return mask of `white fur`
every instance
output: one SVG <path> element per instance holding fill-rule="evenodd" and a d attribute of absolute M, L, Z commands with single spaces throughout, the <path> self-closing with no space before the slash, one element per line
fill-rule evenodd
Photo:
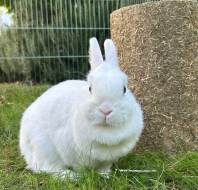
<path fill-rule="evenodd" d="M 87 81 L 73 80 L 66 81 L 54 86 L 48 90 L 35 101 L 25 112 L 21 121 L 20 138 L 20 150 L 26 161 L 28 168 L 36 172 L 42 171 L 49 172 L 60 172 L 70 167 L 75 170 L 79 167 L 86 167 L 93 168 L 101 172 L 108 172 L 113 162 L 124 156 L 132 150 L 139 138 L 143 129 L 143 115 L 140 106 L 131 92 L 127 88 L 125 95 L 123 91 L 124 86 L 127 86 L 127 77 L 119 68 L 117 61 L 117 52 L 112 40 L 106 40 L 104 45 L 105 47 L 106 61 L 101 62 L 102 56 L 97 40 L 93 37 L 90 41 L 90 58 L 91 70 L 87 78 Z M 106 118 L 99 109 L 111 109 L 112 111 Z M 91 85 L 91 93 L 88 91 Z"/>

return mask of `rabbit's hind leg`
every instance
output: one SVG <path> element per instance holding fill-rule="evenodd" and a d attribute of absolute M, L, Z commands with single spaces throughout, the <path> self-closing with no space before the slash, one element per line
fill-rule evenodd
<path fill-rule="evenodd" d="M 40 136 L 37 136 L 30 140 L 29 146 L 30 147 L 26 146 L 26 149 L 30 148 L 29 149 L 28 151 L 31 152 L 31 156 L 30 153 L 28 159 L 27 156 L 24 156 L 26 160 L 27 164 L 27 169 L 29 169 L 34 172 L 38 173 L 43 172 L 50 173 L 57 172 L 61 172 L 65 170 L 65 165 L 64 163 L 58 154 L 55 147 L 48 137 L 44 135 Z"/>

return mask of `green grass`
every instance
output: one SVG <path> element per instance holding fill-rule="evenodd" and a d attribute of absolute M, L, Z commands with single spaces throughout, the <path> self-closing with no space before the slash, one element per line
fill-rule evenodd
<path fill-rule="evenodd" d="M 113 189 L 114 190 L 143 189 L 169 189 L 194 190 L 198 189 L 198 152 L 189 152 L 174 156 L 167 155 L 161 152 L 149 152 L 139 155 L 131 154 L 126 157 L 119 160 L 113 167 L 114 171 L 111 175 L 109 179 L 102 178 L 93 171 L 88 171 L 86 170 L 82 171 L 82 177 L 76 182 L 70 181 L 69 179 L 61 180 L 46 174 L 34 174 L 29 171 L 25 170 L 25 164 L 19 153 L 18 144 L 18 136 L 20 119 L 25 108 L 39 95 L 49 87 L 46 85 L 32 87 L 19 84 L 0 84 L 0 190 L 10 189 L 8 190 L 22 189 L 26 190 L 37 189 L 49 190 L 56 189 L 83 189 L 89 190 L 100 189 L 108 190 Z M 139 173 L 123 173 L 115 172 L 115 168 L 130 169 L 154 169 L 158 172 L 145 174 Z"/>

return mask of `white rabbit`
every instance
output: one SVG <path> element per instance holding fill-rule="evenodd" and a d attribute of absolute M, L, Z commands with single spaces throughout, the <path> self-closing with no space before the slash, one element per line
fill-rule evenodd
<path fill-rule="evenodd" d="M 76 170 L 80 167 L 85 167 L 92 168 L 99 172 L 110 172 L 111 165 L 121 157 L 126 155 L 132 150 L 139 138 L 143 129 L 143 114 L 140 106 L 137 102 L 134 96 L 127 87 L 127 77 L 119 68 L 116 48 L 112 40 L 107 39 L 104 44 L 106 60 L 104 62 L 99 45 L 96 38 L 91 38 L 89 51 L 91 70 L 87 77 L 87 81 L 77 80 L 69 80 L 54 86 L 48 90 L 35 101 L 25 112 L 21 121 L 20 138 L 20 150 L 25 159 L 27 164 L 27 168 L 35 172 L 62 172 L 69 168 Z"/>

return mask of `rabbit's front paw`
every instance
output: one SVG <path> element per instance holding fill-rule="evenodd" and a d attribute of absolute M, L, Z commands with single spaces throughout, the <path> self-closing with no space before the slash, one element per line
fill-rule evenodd
<path fill-rule="evenodd" d="M 105 178 L 109 178 L 109 174 L 111 173 L 111 165 L 113 164 L 111 164 L 107 163 L 109 164 L 104 164 L 100 165 L 100 166 L 97 170 L 97 171 L 101 176 Z"/>

